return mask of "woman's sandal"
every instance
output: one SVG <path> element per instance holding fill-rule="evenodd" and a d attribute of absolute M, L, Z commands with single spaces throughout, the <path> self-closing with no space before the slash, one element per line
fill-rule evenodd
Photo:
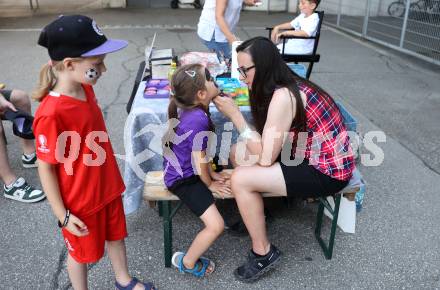
<path fill-rule="evenodd" d="M 172 264 L 178 269 L 180 273 L 189 273 L 197 277 L 202 277 L 206 274 L 208 275 L 213 273 L 215 269 L 215 263 L 209 259 L 204 257 L 200 257 L 198 261 L 196 263 L 193 269 L 186 269 L 183 263 L 183 257 L 184 257 L 186 253 L 182 252 L 176 252 L 172 257 Z M 211 272 L 207 273 L 206 272 L 209 266 L 213 269 L 212 270 Z"/>
<path fill-rule="evenodd" d="M 150 282 L 144 283 L 145 282 L 140 282 L 137 278 L 133 277 L 129 284 L 125 286 L 123 286 L 116 281 L 115 280 L 115 285 L 116 289 L 121 290 L 130 290 L 134 289 L 137 284 L 138 283 L 142 284 L 146 290 L 154 290 L 158 289 Z"/>

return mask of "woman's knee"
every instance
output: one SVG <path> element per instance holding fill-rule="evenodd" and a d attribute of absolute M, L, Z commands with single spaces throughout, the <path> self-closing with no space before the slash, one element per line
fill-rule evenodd
<path fill-rule="evenodd" d="M 244 189 L 248 188 L 249 186 L 247 170 L 249 168 L 243 167 L 238 167 L 234 169 L 230 179 L 232 193 L 236 196 Z"/>

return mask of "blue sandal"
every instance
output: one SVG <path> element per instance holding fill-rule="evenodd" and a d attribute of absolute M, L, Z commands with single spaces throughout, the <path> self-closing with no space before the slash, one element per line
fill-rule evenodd
<path fill-rule="evenodd" d="M 115 282 L 115 287 L 119 290 L 132 290 L 138 284 L 136 283 L 141 283 L 144 287 L 147 290 L 156 290 L 155 286 L 150 282 L 145 283 L 143 282 L 139 282 L 139 280 L 137 278 L 133 277 L 129 284 L 127 286 L 123 286 L 116 281 Z"/>
<path fill-rule="evenodd" d="M 215 266 L 214 262 L 209 259 L 204 257 L 200 257 L 193 269 L 186 269 L 183 263 L 183 257 L 184 257 L 186 253 L 180 252 L 175 252 L 172 258 L 172 264 L 178 269 L 180 273 L 189 273 L 197 277 L 203 277 L 206 273 L 206 271 L 210 265 L 212 269 L 212 271 L 208 274 L 210 274 L 215 271 Z"/>

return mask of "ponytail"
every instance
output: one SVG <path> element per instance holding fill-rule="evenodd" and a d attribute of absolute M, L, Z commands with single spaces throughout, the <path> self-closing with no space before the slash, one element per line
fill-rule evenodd
<path fill-rule="evenodd" d="M 41 68 L 40 73 L 40 80 L 38 86 L 34 91 L 32 94 L 32 99 L 36 100 L 37 102 L 41 102 L 44 98 L 50 91 L 54 87 L 57 82 L 57 78 L 55 74 L 54 70 L 58 68 L 59 64 L 59 63 L 52 65 L 46 64 Z"/>

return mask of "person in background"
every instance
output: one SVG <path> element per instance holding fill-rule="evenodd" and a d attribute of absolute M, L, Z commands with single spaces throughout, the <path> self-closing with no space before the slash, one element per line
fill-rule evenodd
<path fill-rule="evenodd" d="M 276 44 L 280 41 L 280 36 L 295 36 L 308 37 L 315 36 L 318 27 L 319 17 L 315 12 L 321 0 L 300 0 L 299 3 L 300 15 L 293 19 L 292 21 L 276 25 L 272 31 L 271 36 L 272 41 Z M 314 43 L 314 39 L 287 39 L 284 49 L 284 54 L 311 54 L 313 51 Z M 281 43 L 277 45 L 278 49 L 282 52 L 283 44 Z M 286 30 L 281 32 L 280 30 Z"/>
<path fill-rule="evenodd" d="M 4 137 L 4 129 L 1 119 L 0 122 L 0 180 L 4 183 L 3 190 L 3 194 L 6 198 L 27 203 L 37 202 L 43 200 L 45 196 L 44 192 L 29 185 L 27 183 L 23 177 L 17 177 L 11 168 L 8 159 L 6 141 Z M 31 115 L 31 105 L 28 95 L 23 91 L 14 89 L 12 90 L 6 90 L 2 89 L 0 92 L 0 116 L 3 120 L 3 113 L 7 110 L 17 111 L 19 109 Z M 35 152 L 34 140 L 20 138 L 21 145 L 23 152 L 21 159 L 22 166 L 25 168 L 30 168 L 37 167 L 36 163 L 37 159 Z"/>
<path fill-rule="evenodd" d="M 257 3 L 261 3 L 261 0 L 206 0 L 198 23 L 197 33 L 205 46 L 210 50 L 216 53 L 220 60 L 231 60 L 231 44 L 238 39 L 235 34 L 235 32 L 240 16 L 243 4 L 250 6 L 256 6 Z"/>

